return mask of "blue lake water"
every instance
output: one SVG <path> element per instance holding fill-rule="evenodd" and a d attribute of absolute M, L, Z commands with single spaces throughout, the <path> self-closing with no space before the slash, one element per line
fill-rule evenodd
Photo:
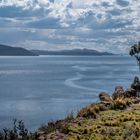
<path fill-rule="evenodd" d="M 0 57 L 0 126 L 1 128 L 10 124 L 11 124 L 13 118 L 22 119 L 31 130 L 35 130 L 37 128 L 42 124 L 52 120 L 61 119 L 65 117 L 69 113 L 72 111 L 76 112 L 82 107 L 90 103 L 98 101 L 98 94 L 103 91 L 110 92 L 108 93 L 112 94 L 116 85 L 121 85 L 125 88 L 129 87 L 131 84 L 135 75 L 140 75 L 139 70 L 135 59 L 128 56 L 75 56 L 41 56 L 39 57 Z"/>

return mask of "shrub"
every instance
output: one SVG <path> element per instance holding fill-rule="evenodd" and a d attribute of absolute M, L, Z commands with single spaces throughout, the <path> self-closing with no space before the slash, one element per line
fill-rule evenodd
<path fill-rule="evenodd" d="M 69 122 L 70 121 L 74 119 L 74 113 L 72 112 L 68 114 L 64 120 Z"/>
<path fill-rule="evenodd" d="M 15 118 L 13 121 L 13 128 L 12 129 L 8 128 L 10 129 L 4 128 L 4 129 L 0 131 L 0 140 L 28 140 L 28 130 L 26 129 L 23 121 L 17 121 Z"/>
<path fill-rule="evenodd" d="M 124 99 L 116 99 L 118 100 L 114 100 L 114 101 L 111 105 L 110 103 L 109 109 L 117 110 L 118 109 L 122 110 L 127 108 L 127 106 L 128 106 L 132 103 L 128 100 Z"/>
<path fill-rule="evenodd" d="M 100 104 L 92 104 L 88 106 L 83 108 L 78 112 L 77 117 L 93 118 L 96 118 L 96 115 L 101 111 L 105 111 L 106 109 L 106 107 L 104 105 Z"/>

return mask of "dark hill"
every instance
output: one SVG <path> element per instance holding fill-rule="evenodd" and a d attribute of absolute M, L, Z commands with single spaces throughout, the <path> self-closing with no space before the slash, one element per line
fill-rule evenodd
<path fill-rule="evenodd" d="M 36 56 L 36 54 L 27 50 L 23 48 L 17 47 L 13 47 L 5 45 L 1 45 L 0 43 L 0 56 Z"/>
<path fill-rule="evenodd" d="M 37 54 L 40 55 L 113 55 L 111 53 L 105 52 L 99 52 L 95 50 L 89 49 L 74 49 L 70 50 L 63 50 L 55 51 L 41 50 L 31 50 L 32 52 Z"/>

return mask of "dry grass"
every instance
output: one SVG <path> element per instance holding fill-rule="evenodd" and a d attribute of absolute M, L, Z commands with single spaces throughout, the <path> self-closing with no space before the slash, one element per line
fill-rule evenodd
<path fill-rule="evenodd" d="M 110 104 L 106 106 L 107 105 L 99 104 L 92 104 L 88 106 L 83 108 L 78 112 L 77 116 L 74 120 L 73 122 L 69 123 L 64 127 L 64 131 L 60 131 L 60 132 L 65 134 L 67 139 L 70 140 L 120 140 L 127 139 L 125 140 L 133 139 L 135 140 L 140 139 L 140 105 L 138 104 L 132 104 L 132 99 L 118 99 L 113 101 L 114 102 Z"/>
<path fill-rule="evenodd" d="M 36 133 L 32 134 L 25 135 L 26 139 L 22 139 L 25 140 L 41 140 L 45 138 L 49 140 L 55 140 L 59 139 L 64 140 L 136 140 L 140 139 L 140 105 L 137 101 L 139 100 L 137 99 L 129 99 L 125 98 L 127 99 L 119 99 L 115 100 L 109 104 L 103 104 L 99 103 L 88 105 L 88 106 L 81 109 L 78 113 L 76 117 L 74 119 L 73 113 L 68 114 L 68 115 L 65 119 L 54 122 L 51 122 L 46 125 L 43 125 Z M 136 100 L 137 104 L 134 104 Z M 18 138 L 17 140 L 22 140 Z M 7 139 L 5 140 L 9 140 L 11 139 Z"/>

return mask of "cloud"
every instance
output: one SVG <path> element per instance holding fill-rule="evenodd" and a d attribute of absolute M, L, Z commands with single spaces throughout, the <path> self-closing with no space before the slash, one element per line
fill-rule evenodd
<path fill-rule="evenodd" d="M 46 29 L 47 28 L 52 29 L 56 29 L 61 28 L 61 24 L 59 20 L 59 18 L 47 17 L 45 18 L 37 19 L 33 21 L 30 21 L 28 24 L 29 27 L 34 28 L 41 28 Z"/>
<path fill-rule="evenodd" d="M 124 7 L 129 5 L 129 1 L 127 0 L 117 0 L 117 4 L 121 5 L 119 6 L 124 6 Z"/>
<path fill-rule="evenodd" d="M 13 44 L 11 45 L 19 46 L 21 45 L 27 48 L 46 49 L 58 49 L 83 48 L 90 48 L 104 51 L 106 50 L 112 52 L 126 51 L 129 45 L 131 45 L 139 40 L 140 22 L 139 16 L 140 14 L 140 0 L 134 0 L 136 1 L 128 0 L 85 0 L 40 0 L 0 0 L 0 7 L 0 43 Z"/>

